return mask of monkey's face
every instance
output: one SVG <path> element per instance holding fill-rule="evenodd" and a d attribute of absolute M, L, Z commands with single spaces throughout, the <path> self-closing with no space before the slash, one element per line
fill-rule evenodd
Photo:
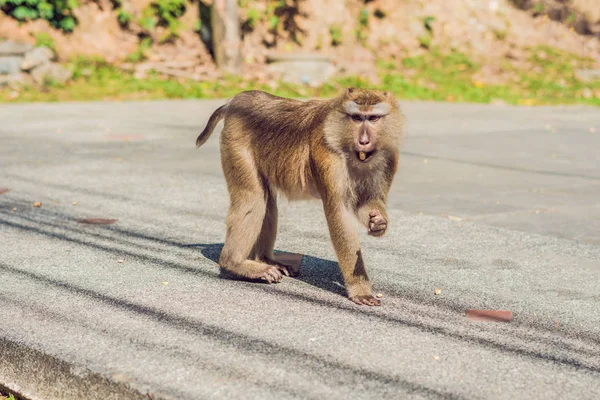
<path fill-rule="evenodd" d="M 351 148 L 359 162 L 365 163 L 369 162 L 377 152 L 382 137 L 381 133 L 385 124 L 385 120 L 391 110 L 389 103 L 381 101 L 373 104 L 373 99 L 369 98 L 371 104 L 365 104 L 365 102 L 359 102 L 360 99 L 346 101 L 343 105 L 349 133 L 348 139 L 352 138 Z"/>

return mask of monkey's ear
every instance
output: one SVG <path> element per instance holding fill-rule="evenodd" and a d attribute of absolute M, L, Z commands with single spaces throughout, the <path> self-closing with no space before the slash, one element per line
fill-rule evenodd
<path fill-rule="evenodd" d="M 393 92 L 389 91 L 385 91 L 384 93 L 383 91 L 383 96 L 389 101 L 395 101 L 395 96 Z"/>

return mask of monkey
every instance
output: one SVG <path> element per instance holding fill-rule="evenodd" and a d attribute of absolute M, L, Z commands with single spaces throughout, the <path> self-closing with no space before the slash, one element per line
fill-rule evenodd
<path fill-rule="evenodd" d="M 218 262 L 221 271 L 247 280 L 278 283 L 286 276 L 297 276 L 298 272 L 287 265 L 276 261 L 273 254 L 278 222 L 277 195 L 281 193 L 290 200 L 321 199 L 331 240 L 343 278 L 348 298 L 358 305 L 380 306 L 380 300 L 374 297 L 362 256 L 357 232 L 353 222 L 356 217 L 371 236 L 382 237 L 389 227 L 386 206 L 389 191 L 398 168 L 399 150 L 405 119 L 393 94 L 385 91 L 347 87 L 334 98 L 303 101 L 276 96 L 260 90 L 251 90 L 240 92 L 214 111 L 196 141 L 197 149 L 206 142 L 219 122 L 225 120 L 219 141 L 221 162 L 230 199 L 226 220 L 226 237 Z"/>

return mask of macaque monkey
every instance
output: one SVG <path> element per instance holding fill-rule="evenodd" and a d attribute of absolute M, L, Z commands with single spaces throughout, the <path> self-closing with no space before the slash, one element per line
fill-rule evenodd
<path fill-rule="evenodd" d="M 358 305 L 380 305 L 380 301 L 373 296 L 361 253 L 358 237 L 353 221 L 354 215 L 372 236 L 383 236 L 389 226 L 385 202 L 398 166 L 399 144 L 402 135 L 404 118 L 392 93 L 350 88 L 334 98 L 327 100 L 302 101 L 282 98 L 260 91 L 246 91 L 238 94 L 212 114 L 205 129 L 196 140 L 197 148 L 204 144 L 220 120 L 225 119 L 220 139 L 221 161 L 230 197 L 230 206 L 226 220 L 226 239 L 218 262 L 221 268 L 239 277 L 271 283 L 279 282 L 283 276 L 296 276 L 291 267 L 275 261 L 273 253 L 277 227 L 277 193 L 281 192 L 290 200 L 317 198 L 322 200 L 331 240 L 338 260 L 349 298 Z"/>

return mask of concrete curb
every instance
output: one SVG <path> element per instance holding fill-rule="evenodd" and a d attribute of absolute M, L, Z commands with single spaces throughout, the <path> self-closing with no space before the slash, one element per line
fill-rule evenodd
<path fill-rule="evenodd" d="M 131 388 L 124 382 L 120 383 L 106 378 L 83 367 L 79 367 L 30 347 L 4 338 L 0 338 L 0 384 L 16 394 L 29 400 L 54 399 L 58 400 L 65 399 L 71 400 L 76 399 L 104 400 L 111 399 L 148 399 L 148 395 L 140 393 Z"/>

